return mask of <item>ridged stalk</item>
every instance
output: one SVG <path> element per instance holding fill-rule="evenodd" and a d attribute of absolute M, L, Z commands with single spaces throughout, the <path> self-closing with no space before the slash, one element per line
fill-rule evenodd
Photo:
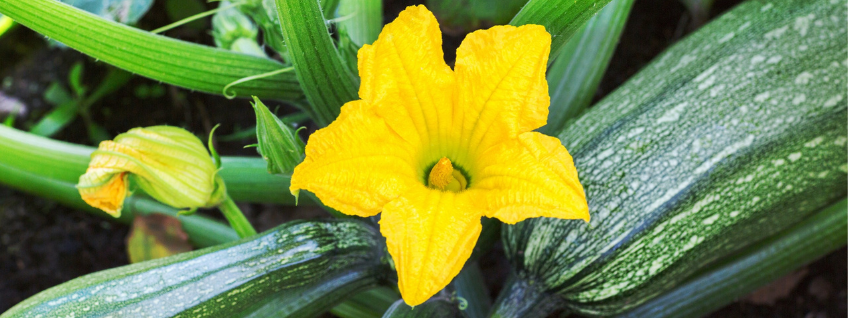
<path fill-rule="evenodd" d="M 222 94 L 225 86 L 240 79 L 283 69 L 283 65 L 273 60 L 228 51 L 165 37 L 107 20 L 58 1 L 50 0 L 2 0 L 0 4 L 1 13 L 34 30 L 94 58 L 134 73 L 173 85 L 214 94 Z M 255 95 L 264 98 L 274 98 L 292 100 L 301 98 L 303 93 L 297 80 L 291 73 L 283 73 L 239 84 L 230 90 L 241 96 Z"/>
<path fill-rule="evenodd" d="M 200 247 L 212 246 L 238 239 L 238 235 L 227 225 L 200 215 L 178 216 L 177 210 L 148 198 L 137 196 L 126 198 L 121 217 L 116 220 L 122 223 L 128 224 L 132 222 L 134 216 L 139 214 L 160 213 L 179 218 L 185 231 L 194 245 Z M 0 162 L 0 183 L 45 198 L 54 200 L 64 205 L 110 219 L 114 218 L 99 210 L 86 204 L 81 198 L 75 184 L 38 175 Z"/>
<path fill-rule="evenodd" d="M 315 115 L 316 122 L 322 126 L 328 125 L 339 115 L 341 106 L 348 101 L 358 99 L 358 80 L 343 63 L 330 35 L 327 29 L 318 0 L 276 0 L 278 14 L 289 55 L 294 66 L 296 75 Z"/>
<path fill-rule="evenodd" d="M 588 107 L 606 70 L 626 22 L 634 0 L 614 0 L 584 25 L 582 29 L 570 39 L 556 57 L 547 73 L 547 78 L 551 100 L 547 124 L 539 130 L 547 134 L 554 134 L 562 129 L 567 121 L 575 118 Z"/>
<path fill-rule="evenodd" d="M 0 125 L 0 164 L 39 176 L 72 184 L 76 184 L 87 168 L 91 153 L 95 148 L 45 138 Z M 236 157 L 222 157 L 223 169 L 219 172 L 225 181 L 229 195 L 236 201 L 271 203 L 294 205 L 296 200 L 288 192 L 290 176 L 286 175 L 272 175 L 267 172 L 267 163 L 260 158 Z M 0 174 L 0 182 L 15 187 L 25 186 L 11 184 Z M 302 200 L 301 204 L 314 204 L 309 200 Z"/>
<path fill-rule="evenodd" d="M 574 34 L 593 16 L 612 0 L 530 0 L 510 22 L 510 25 L 518 26 L 528 24 L 534 24 L 543 25 L 552 36 L 551 48 L 549 61 L 553 61 L 560 51 Z"/>

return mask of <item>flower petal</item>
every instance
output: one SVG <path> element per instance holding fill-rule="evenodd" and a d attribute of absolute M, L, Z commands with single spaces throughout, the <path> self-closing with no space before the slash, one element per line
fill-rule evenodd
<path fill-rule="evenodd" d="M 408 192 L 385 206 L 380 223 L 381 232 L 386 238 L 388 250 L 392 257 L 397 270 L 401 295 L 406 303 L 411 306 L 421 304 L 446 286 L 459 272 L 470 255 L 481 231 L 481 223 L 482 211 L 473 209 L 467 199 L 467 191 L 459 193 L 430 189 L 421 185 L 410 188 Z"/>
<path fill-rule="evenodd" d="M 77 187 L 82 199 L 91 206 L 99 209 L 109 214 L 114 217 L 120 217 L 123 203 L 127 195 L 127 173 L 119 169 L 105 168 L 90 168 L 81 177 Z"/>
<path fill-rule="evenodd" d="M 491 145 L 543 126 L 546 122 L 550 100 L 545 74 L 551 41 L 550 34 L 546 32 L 543 26 L 535 25 L 525 25 L 520 27 L 508 26 L 496 26 L 486 30 L 475 31 L 467 36 L 458 49 L 455 71 L 459 87 L 456 105 L 462 105 L 462 111 L 454 113 L 457 129 L 461 128 L 464 147 L 473 153 L 475 150 L 484 151 Z"/>
<path fill-rule="evenodd" d="M 486 211 L 486 216 L 495 217 L 508 224 L 513 224 L 527 218 L 548 217 L 589 220 L 588 207 L 583 188 L 578 179 L 577 172 L 570 155 L 558 139 L 535 132 L 528 132 L 491 148 L 480 157 L 480 169 L 471 182 L 474 189 L 482 190 L 482 197 L 477 198 L 478 206 Z"/>
<path fill-rule="evenodd" d="M 290 190 L 295 196 L 301 188 L 311 191 L 325 204 L 346 214 L 366 217 L 378 214 L 384 205 L 397 197 L 410 181 L 418 183 L 418 174 L 414 167 L 413 152 L 408 144 L 389 128 L 380 117 L 376 116 L 369 105 L 363 101 L 352 101 L 342 107 L 340 116 L 326 128 L 319 130 L 311 135 L 305 150 L 306 156 L 305 161 L 296 167 L 292 176 Z"/>
<path fill-rule="evenodd" d="M 448 132 L 451 128 L 452 106 L 454 79 L 453 71 L 444 63 L 441 34 L 438 23 L 433 14 L 423 6 L 412 6 L 401 12 L 393 22 L 386 25 L 373 45 L 364 45 L 358 53 L 358 59 L 361 82 L 359 94 L 362 99 L 374 106 L 377 113 L 386 120 L 387 124 L 406 140 L 415 144 L 426 144 L 437 143 L 435 132 Z"/>

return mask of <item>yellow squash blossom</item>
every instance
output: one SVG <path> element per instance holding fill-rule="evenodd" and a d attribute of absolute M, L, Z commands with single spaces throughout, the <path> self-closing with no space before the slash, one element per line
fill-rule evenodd
<path fill-rule="evenodd" d="M 135 128 L 117 136 L 113 141 L 103 141 L 92 154 L 88 170 L 80 177 L 77 188 L 83 200 L 90 205 L 106 212 L 115 217 L 119 217 L 125 199 L 128 193 L 128 182 L 131 178 L 137 186 L 157 200 L 176 208 L 193 208 L 217 206 L 225 197 L 225 189 L 222 179 L 217 175 L 218 170 L 209 153 L 198 138 L 184 129 L 167 126 L 154 126 L 143 128 Z"/>
<path fill-rule="evenodd" d="M 380 226 L 398 273 L 399 288 L 406 303 L 413 306 L 421 304 L 448 284 L 458 273 L 470 255 L 481 230 L 480 217 L 495 217 L 510 225 L 533 216 L 589 220 L 587 202 L 571 157 L 558 139 L 531 131 L 545 125 L 550 101 L 545 75 L 551 38 L 542 25 L 500 26 L 470 33 L 458 48 L 455 70 L 443 61 L 441 34 L 435 17 L 423 6 L 406 8 L 393 23 L 386 25 L 376 42 L 361 48 L 358 54 L 361 83 L 359 99 L 342 106 L 341 115 L 331 125 L 314 133 L 307 144 L 305 161 L 294 169 L 290 189 L 296 196 L 300 189 L 311 191 L 325 204 L 347 214 L 368 217 L 382 212 Z"/>

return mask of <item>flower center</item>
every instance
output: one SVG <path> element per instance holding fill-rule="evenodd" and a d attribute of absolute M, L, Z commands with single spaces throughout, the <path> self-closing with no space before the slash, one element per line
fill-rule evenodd
<path fill-rule="evenodd" d="M 428 186 L 436 189 L 457 192 L 464 190 L 467 186 L 467 180 L 463 174 L 458 170 L 454 169 L 451 161 L 447 158 L 443 156 L 430 171 L 428 179 Z"/>

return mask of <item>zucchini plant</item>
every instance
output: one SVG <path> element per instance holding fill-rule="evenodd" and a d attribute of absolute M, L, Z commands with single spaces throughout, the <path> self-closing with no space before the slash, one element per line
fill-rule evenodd
<path fill-rule="evenodd" d="M 426 301 L 412 308 L 396 292 L 407 274 L 419 285 L 433 284 L 400 268 L 416 249 L 430 249 L 435 239 L 419 246 L 420 237 L 388 243 L 377 228 L 406 221 L 413 224 L 449 209 L 415 209 L 422 216 L 296 220 L 242 240 L 226 224 L 158 203 L 141 192 L 126 197 L 120 221 L 129 221 L 133 213 L 165 213 L 179 217 L 192 242 L 203 249 L 86 275 L 37 294 L 0 315 L 6 317 L 311 317 L 329 311 L 341 317 L 545 317 L 557 309 L 589 316 L 689 314 L 716 308 L 732 300 L 718 294 L 752 289 L 768 281 L 764 277 L 744 280 L 765 266 L 789 271 L 844 243 L 845 178 L 848 171 L 848 100 L 845 93 L 848 46 L 844 3 L 833 0 L 752 0 L 741 4 L 669 49 L 618 89 L 586 111 L 613 52 L 634 1 L 630 0 L 530 0 L 515 14 L 505 31 L 528 24 L 543 25 L 551 43 L 536 66 L 546 86 L 533 86 L 551 97 L 550 113 L 520 115 L 519 120 L 549 118 L 542 130 L 560 140 L 533 149 L 537 159 L 562 143 L 571 154 L 589 207 L 589 222 L 540 217 L 501 226 L 495 218 L 463 228 L 435 227 L 445 239 L 458 232 L 480 232 L 476 246 L 457 266 L 454 280 Z M 208 93 L 242 97 L 256 94 L 258 146 L 266 158 L 213 157 L 230 198 L 235 201 L 294 205 L 292 168 L 304 157 L 299 135 L 263 106 L 259 99 L 274 99 L 298 105 L 319 127 L 336 125 L 371 111 L 352 99 L 387 98 L 398 86 L 373 84 L 401 73 L 390 66 L 364 77 L 372 64 L 383 19 L 380 0 L 232 0 L 218 10 L 239 9 L 236 27 L 219 16 L 216 42 L 227 51 L 178 40 L 109 21 L 53 0 L 0 0 L 0 14 L 106 63 L 166 83 Z M 73 185 L 88 168 L 90 156 L 103 150 L 55 141 L 0 126 L 0 183 L 106 216 L 83 202 Z M 500 235 L 512 268 L 505 286 L 492 306 L 475 261 Z M 256 42 L 256 27 L 262 28 L 265 42 L 277 55 L 252 44 L 250 56 L 224 44 L 222 32 L 247 27 L 246 39 Z M 489 10 L 481 3 L 452 17 L 458 25 L 476 25 L 513 11 L 521 1 L 511 1 L 505 10 Z M 478 183 L 461 166 L 433 178 L 434 164 L 421 179 L 463 190 Z M 382 135 L 410 138 L 409 127 L 375 121 L 347 127 L 340 139 L 366 128 L 387 127 Z M 349 204 L 326 196 L 318 186 L 317 196 L 301 196 L 300 204 L 317 204 L 338 217 Z M 388 179 L 364 189 L 340 185 L 372 208 L 377 205 L 367 192 L 391 191 Z M 705 302 L 686 301 L 672 307 L 676 294 L 708 285 L 724 286 L 704 293 Z M 306 161 L 326 150 L 306 143 Z M 356 175 L 333 170 L 327 177 L 347 181 Z M 367 151 L 393 145 L 387 142 L 357 145 Z M 505 193 L 491 201 L 515 201 L 521 194 Z M 429 81 L 427 72 L 407 84 L 411 87 Z M 406 94 L 409 104 L 423 104 L 420 95 Z M 319 130 L 309 139 L 315 141 L 331 132 Z M 400 68 L 409 76 L 424 66 Z M 819 228 L 825 229 L 820 239 L 807 239 Z M 805 242 L 808 253 L 798 253 L 797 242 Z M 267 158 L 287 157 L 285 166 Z M 422 53 L 395 49 L 397 55 Z"/>

